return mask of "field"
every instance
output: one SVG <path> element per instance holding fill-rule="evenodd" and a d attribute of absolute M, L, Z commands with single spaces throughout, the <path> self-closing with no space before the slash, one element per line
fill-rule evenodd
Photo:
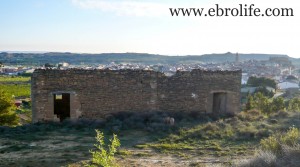
<path fill-rule="evenodd" d="M 0 79 L 0 83 L 4 83 L 15 82 L 28 82 L 30 81 L 30 77 L 13 76 L 1 76 Z"/>
<path fill-rule="evenodd" d="M 0 89 L 2 89 L 4 90 L 10 95 L 17 98 L 21 97 L 22 98 L 26 97 L 30 97 L 30 77 L 25 77 L 7 76 L 0 76 Z"/>
<path fill-rule="evenodd" d="M 17 97 L 30 97 L 30 85 L 28 84 L 16 84 L 18 85 L 12 84 L 3 84 L 5 85 L 0 85 L 0 89 L 2 89 L 6 90 L 7 93 L 12 96 Z"/>
<path fill-rule="evenodd" d="M 95 139 L 96 134 L 94 129 L 98 129 L 104 132 L 106 137 L 110 137 L 113 133 L 117 134 L 121 142 L 121 148 L 118 153 L 117 157 L 118 161 L 121 166 L 206 166 L 214 165 L 225 166 L 232 166 L 241 160 L 253 157 L 259 145 L 260 140 L 278 132 L 287 130 L 293 125 L 299 128 L 300 124 L 299 113 L 280 112 L 269 116 L 264 115 L 259 112 L 255 111 L 243 112 L 232 118 L 215 118 L 202 115 L 183 116 L 179 115 L 175 116 L 176 124 L 172 126 L 155 121 L 150 124 L 142 124 L 142 121 L 137 121 L 144 116 L 135 115 L 127 119 L 121 119 L 117 116 L 107 122 L 82 120 L 78 122 L 66 121 L 62 123 L 34 124 L 21 126 L 14 128 L 0 127 L 0 164 L 7 166 L 17 166 L 21 164 L 24 166 L 58 166 L 81 166 L 82 162 L 90 159 L 91 157 L 89 150 L 94 149 Z M 159 113 L 157 113 L 150 118 L 160 117 Z M 133 124 L 129 124 L 130 120 L 136 120 Z"/>

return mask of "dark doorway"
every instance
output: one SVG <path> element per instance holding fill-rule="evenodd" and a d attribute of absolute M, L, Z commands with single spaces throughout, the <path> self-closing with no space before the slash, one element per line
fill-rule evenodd
<path fill-rule="evenodd" d="M 225 113 L 226 111 L 227 95 L 226 93 L 214 93 L 213 96 L 213 113 Z"/>
<path fill-rule="evenodd" d="M 61 122 L 67 118 L 70 118 L 70 94 L 66 93 L 61 93 L 63 94 L 54 94 L 54 114 L 59 118 Z"/>

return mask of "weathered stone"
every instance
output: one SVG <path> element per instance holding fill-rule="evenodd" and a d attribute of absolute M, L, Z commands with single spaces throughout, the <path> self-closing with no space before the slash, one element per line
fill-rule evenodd
<path fill-rule="evenodd" d="M 31 92 L 32 100 L 33 122 L 42 121 L 54 121 L 58 118 L 54 113 L 54 95 L 59 94 L 69 94 L 70 108 L 70 119 L 72 120 L 80 118 L 97 119 L 103 118 L 107 115 L 119 112 L 142 112 L 155 111 L 178 112 L 203 112 L 210 113 L 214 112 L 218 113 L 237 113 L 240 109 L 240 97 L 241 71 L 214 71 L 192 70 L 191 72 L 185 71 L 178 71 L 175 75 L 168 77 L 162 73 L 153 71 L 135 70 L 122 70 L 118 71 L 102 70 L 84 70 L 80 69 L 58 70 L 49 69 L 47 70 L 39 69 L 34 72 L 32 76 Z"/>

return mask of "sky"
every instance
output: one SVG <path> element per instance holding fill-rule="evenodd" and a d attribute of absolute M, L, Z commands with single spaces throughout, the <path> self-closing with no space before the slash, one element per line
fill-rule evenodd
<path fill-rule="evenodd" d="M 180 0 L 0 0 L 0 51 L 27 51 L 62 52 L 93 53 L 116 53 L 131 52 L 170 55 L 195 55 L 232 52 L 247 53 L 286 54 L 292 57 L 300 58 L 300 2 L 295 0 Z M 240 4 L 254 5 L 262 9 L 269 8 L 293 8 L 294 17 L 172 17 L 168 8 L 208 8 L 215 7 L 215 3 L 222 7 L 236 8 Z"/>

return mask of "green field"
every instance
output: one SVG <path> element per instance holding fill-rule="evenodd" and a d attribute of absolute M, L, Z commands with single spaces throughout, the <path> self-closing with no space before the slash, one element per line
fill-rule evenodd
<path fill-rule="evenodd" d="M 18 85 L 12 84 L 2 84 L 1 86 L 0 84 L 0 89 L 2 89 L 6 91 L 9 95 L 16 97 L 30 97 L 30 84 L 16 84 Z"/>
<path fill-rule="evenodd" d="M 0 76 L 0 89 L 4 90 L 5 91 L 10 95 L 16 97 L 30 97 L 30 85 L 29 80 L 30 82 L 30 77 L 9 76 Z"/>
<path fill-rule="evenodd" d="M 26 82 L 30 81 L 30 77 L 26 77 L 14 76 L 0 76 L 0 82 Z"/>

